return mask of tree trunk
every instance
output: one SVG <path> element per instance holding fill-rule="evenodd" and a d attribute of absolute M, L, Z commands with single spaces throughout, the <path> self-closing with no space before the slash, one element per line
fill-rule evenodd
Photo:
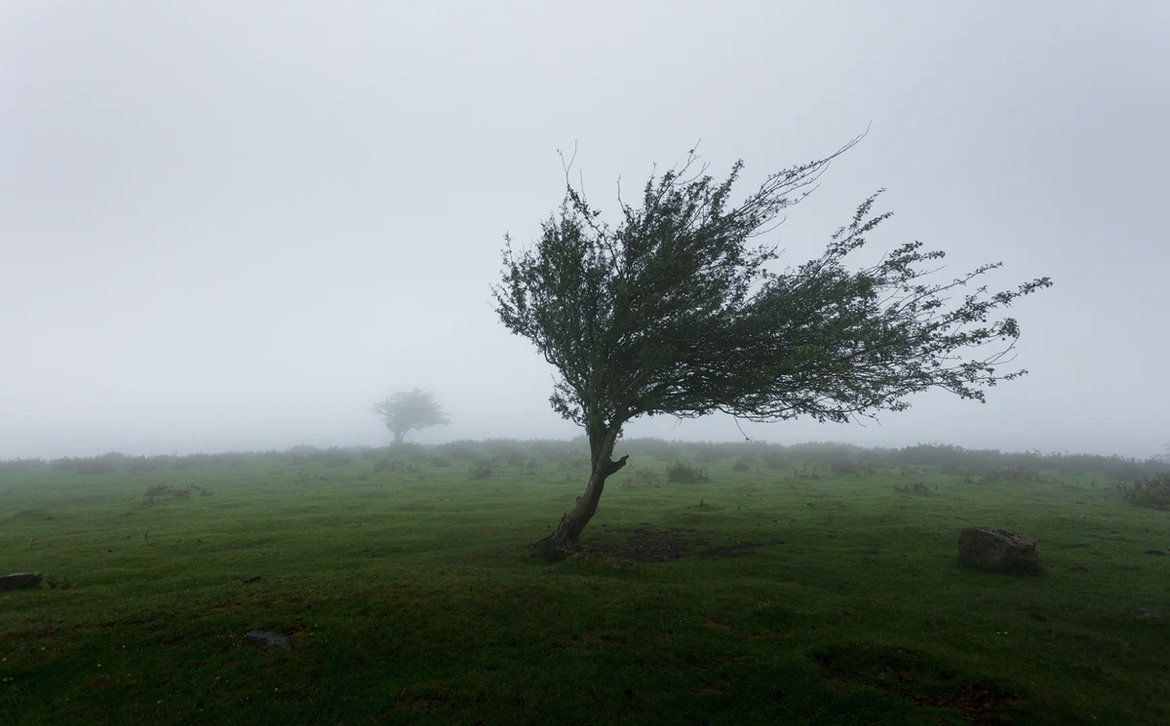
<path fill-rule="evenodd" d="M 405 436 L 409 429 L 395 429 L 393 432 L 394 436 L 394 440 L 393 445 L 397 447 L 401 446 L 404 442 Z"/>
<path fill-rule="evenodd" d="M 600 428 L 590 431 L 592 470 L 584 495 L 577 498 L 575 507 L 563 516 L 561 521 L 552 533 L 534 544 L 554 553 L 571 553 L 577 551 L 579 535 L 596 512 L 606 479 L 625 465 L 629 456 L 624 456 L 617 462 L 610 460 L 621 426 L 615 426 L 609 429 Z"/>

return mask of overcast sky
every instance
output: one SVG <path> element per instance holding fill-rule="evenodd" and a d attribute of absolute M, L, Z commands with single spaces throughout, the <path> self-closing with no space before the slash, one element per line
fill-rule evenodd
<path fill-rule="evenodd" d="M 783 2 L 331 2 L 3 0 L 0 11 L 0 458 L 94 454 L 112 450 L 141 454 L 386 443 L 390 437 L 368 406 L 395 391 L 421 385 L 439 394 L 455 423 L 411 435 L 421 442 L 490 437 L 569 438 L 578 432 L 549 409 L 552 372 L 527 341 L 508 334 L 493 311 L 489 287 L 498 279 L 504 233 L 528 245 L 564 195 L 559 149 L 578 149 L 574 168 L 592 201 L 611 211 L 619 175 L 633 188 L 695 147 L 717 176 L 743 158 L 745 193 L 771 172 L 829 154 L 869 127 L 867 139 L 833 164 L 818 191 L 769 237 L 793 267 L 816 254 L 868 194 L 885 186 L 880 205 L 896 214 L 870 241 L 875 250 L 917 240 L 948 253 L 945 279 L 989 261 L 1005 264 L 985 281 L 995 289 L 1050 275 L 1056 284 L 1012 308 L 1023 329 L 1016 363 L 1031 375 L 990 390 L 986 406 L 932 392 L 864 427 L 795 422 L 742 426 L 755 439 L 783 443 L 829 439 L 877 447 L 939 442 L 977 448 L 1154 455 L 1170 440 L 1170 250 L 1166 222 L 1170 193 L 1170 2 Z M 639 420 L 626 434 L 701 440 L 741 439 L 731 418 Z"/>

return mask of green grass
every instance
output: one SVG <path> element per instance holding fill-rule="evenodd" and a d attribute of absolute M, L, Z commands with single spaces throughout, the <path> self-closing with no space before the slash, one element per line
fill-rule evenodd
<path fill-rule="evenodd" d="M 1087 476 L 977 480 L 914 467 L 834 474 L 831 468 L 769 468 L 706 455 L 699 463 L 709 481 L 668 483 L 667 459 L 638 454 L 609 482 L 597 515 L 583 536 L 585 555 L 550 564 L 531 548 L 581 493 L 587 473 L 579 459 L 520 457 L 469 476 L 469 460 L 420 458 L 374 471 L 374 460 L 282 467 L 268 463 L 90 474 L 41 469 L 0 475 L 0 571 L 41 571 L 58 586 L 0 594 L 0 724 L 30 724 L 705 723 L 716 724 L 1170 724 L 1170 620 L 1138 620 L 1126 612 L 1134 606 L 1170 611 L 1169 559 L 1142 552 L 1170 548 L 1170 513 L 1126 505 L 1111 486 Z M 1043 573 L 1027 576 L 984 573 L 959 567 L 958 531 L 975 524 L 1022 530 L 1038 540 Z M 628 562 L 630 538 L 667 540 L 687 554 L 670 562 Z M 292 634 L 291 651 L 252 646 L 243 636 L 250 629 Z M 184 497 L 144 494 L 158 485 L 205 487 Z"/>

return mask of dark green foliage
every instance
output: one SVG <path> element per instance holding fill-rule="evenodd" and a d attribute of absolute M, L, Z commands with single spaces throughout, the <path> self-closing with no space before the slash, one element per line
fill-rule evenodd
<path fill-rule="evenodd" d="M 671 462 L 666 467 L 667 482 L 678 483 L 695 484 L 705 482 L 711 479 L 705 470 L 681 461 Z"/>
<path fill-rule="evenodd" d="M 776 173 L 737 207 L 728 202 L 743 163 L 737 163 L 724 183 L 702 175 L 689 176 L 693 155 L 685 167 L 648 180 L 639 209 L 622 203 L 622 224 L 611 229 L 578 191 L 569 186 L 559 216 L 547 221 L 534 250 L 518 253 L 505 247 L 503 282 L 494 289 L 499 317 L 510 330 L 529 339 L 561 375 L 551 400 L 557 412 L 583 426 L 617 426 L 641 415 L 699 416 L 719 410 L 754 420 L 773 421 L 805 415 L 824 421 L 844 421 L 881 410 L 904 410 L 909 395 L 938 386 L 965 398 L 984 400 L 982 388 L 1024 373 L 995 371 L 1020 333 L 1013 318 L 988 323 L 993 312 L 1050 283 L 1046 277 L 989 296 L 983 286 L 948 308 L 947 296 L 998 265 L 985 265 L 950 282 L 932 285 L 922 282 L 943 252 L 921 252 L 921 243 L 908 243 L 886 254 L 877 265 L 852 272 L 844 268 L 845 257 L 866 245 L 866 236 L 890 215 L 872 213 L 876 195 L 861 204 L 851 222 L 834 234 L 822 257 L 778 274 L 768 267 L 778 256 L 775 248 L 746 246 L 791 205 L 802 199 L 833 157 Z M 958 354 L 998 340 L 1003 348 L 987 357 L 962 361 Z"/>
<path fill-rule="evenodd" d="M 480 480 L 490 478 L 496 475 L 497 471 L 496 465 L 491 461 L 483 459 L 479 459 L 472 462 L 468 469 L 468 479 L 473 480 Z"/>
<path fill-rule="evenodd" d="M 1148 476 L 1141 480 L 1128 485 L 1120 483 L 1116 485 L 1119 493 L 1123 500 L 1134 505 L 1163 511 L 1170 510 L 1170 474 Z"/>
<path fill-rule="evenodd" d="M 626 422 L 644 416 L 698 417 L 719 411 L 762 423 L 807 416 L 823 421 L 841 422 L 907 408 L 911 395 L 938 387 L 967 399 L 984 400 L 984 388 L 1024 375 L 1025 371 L 999 372 L 1021 332 L 1014 318 L 991 319 L 1015 300 L 1052 284 L 1044 277 L 990 295 L 984 285 L 951 304 L 951 296 L 999 265 L 990 263 L 944 283 L 926 283 L 945 253 L 923 251 L 921 242 L 906 243 L 884 254 L 875 265 L 849 270 L 845 259 L 866 245 L 868 235 L 891 215 L 874 211 L 877 193 L 860 204 L 849 224 L 836 230 L 821 256 L 794 269 L 775 272 L 776 247 L 749 246 L 750 240 L 769 231 L 786 210 L 809 194 L 832 159 L 858 142 L 857 138 L 834 155 L 774 174 L 736 206 L 730 195 L 744 165 L 738 161 L 722 183 L 692 168 L 697 161 L 692 149 L 684 168 L 650 176 L 638 207 L 620 201 L 620 221 L 615 228 L 569 183 L 559 213 L 545 222 L 534 248 L 519 253 L 506 236 L 501 283 L 493 288 L 499 319 L 509 330 L 530 340 L 558 373 L 550 403 L 558 413 L 582 427 L 589 443 L 592 472 L 584 495 L 540 544 L 564 553 L 573 552 L 579 534 L 596 512 L 605 479 L 627 463 L 610 459 Z"/>

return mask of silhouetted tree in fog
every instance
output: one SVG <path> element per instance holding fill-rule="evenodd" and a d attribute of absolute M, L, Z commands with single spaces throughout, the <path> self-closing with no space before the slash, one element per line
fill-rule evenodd
<path fill-rule="evenodd" d="M 682 169 L 649 178 L 637 209 L 618 198 L 622 222 L 612 229 L 566 178 L 566 197 L 558 213 L 545 222 L 535 248 L 517 253 L 506 236 L 501 283 L 493 287 L 497 313 L 506 328 L 529 339 L 559 372 L 550 401 L 556 411 L 584 428 L 591 451 L 592 470 L 585 491 L 551 534 L 537 543 L 555 551 L 572 551 L 596 509 L 607 477 L 622 468 L 628 457 L 610 459 L 625 423 L 640 416 L 662 414 L 695 418 L 718 410 L 761 423 L 805 416 L 840 422 L 884 410 L 904 410 L 909 395 L 938 386 L 967 399 L 984 400 L 983 388 L 1026 372 L 996 372 L 1020 334 L 1014 318 L 987 322 L 993 311 L 1052 283 L 1044 277 L 989 296 L 983 286 L 950 305 L 947 295 L 999 265 L 987 264 L 944 284 L 926 285 L 920 265 L 942 259 L 943 252 L 924 252 L 917 241 L 890 250 L 875 265 L 854 271 L 845 269 L 844 257 L 866 245 L 866 235 L 890 215 L 872 213 L 877 193 L 861 203 L 850 223 L 836 232 L 821 256 L 796 268 L 773 273 L 767 265 L 778 257 L 775 247 L 747 247 L 749 239 L 770 230 L 783 211 L 806 196 L 832 159 L 854 145 L 858 138 L 831 156 L 774 174 L 737 206 L 730 205 L 731 189 L 743 166 L 737 161 L 726 180 L 718 184 L 702 170 L 691 172 L 696 160 L 693 149 Z M 990 354 L 984 346 L 996 340 L 1004 343 Z M 969 349 L 980 354 L 968 360 L 958 354 Z"/>
<path fill-rule="evenodd" d="M 434 393 L 416 388 L 410 391 L 396 393 L 373 406 L 371 410 L 383 418 L 385 425 L 394 435 L 394 445 L 402 444 L 406 435 L 412 430 L 425 428 L 437 425 L 446 425 L 450 423 L 449 415 L 442 410 Z"/>

